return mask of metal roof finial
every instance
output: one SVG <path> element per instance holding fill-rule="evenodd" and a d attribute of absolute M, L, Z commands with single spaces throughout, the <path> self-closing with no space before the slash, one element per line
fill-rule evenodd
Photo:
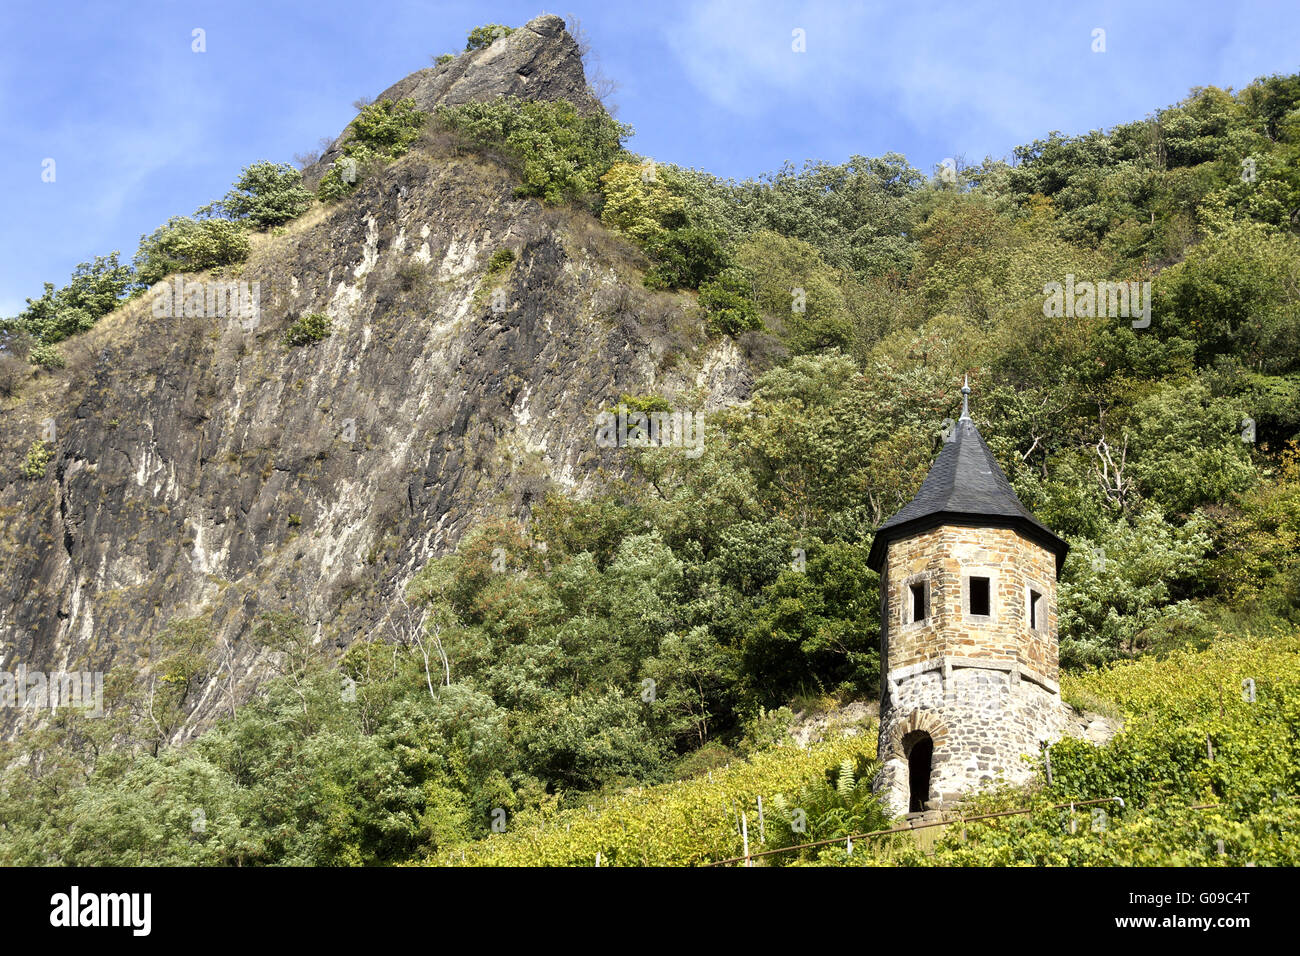
<path fill-rule="evenodd" d="M 965 383 L 961 389 L 963 396 L 963 406 L 961 420 L 970 420 L 968 400 L 971 390 L 969 386 L 969 377 L 967 373 L 965 377 Z"/>

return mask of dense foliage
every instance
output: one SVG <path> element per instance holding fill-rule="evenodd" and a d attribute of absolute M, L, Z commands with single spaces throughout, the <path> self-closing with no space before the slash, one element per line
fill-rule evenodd
<path fill-rule="evenodd" d="M 220 204 L 226 215 L 233 219 L 246 219 L 253 225 L 261 229 L 284 224 L 296 218 L 314 203 L 314 196 L 301 185 L 302 177 L 300 172 L 287 165 L 260 161 L 246 168 L 231 190 Z"/>
<path fill-rule="evenodd" d="M 143 238 L 135 261 L 135 279 L 143 286 L 150 286 L 177 272 L 199 272 L 242 261 L 247 257 L 250 247 L 247 235 L 238 223 L 223 218 L 206 218 L 174 217 L 151 235 Z"/>
<path fill-rule="evenodd" d="M 597 203 L 601 178 L 622 153 L 621 141 L 632 133 L 631 128 L 618 123 L 602 111 L 582 115 L 573 104 L 562 100 L 548 101 L 501 99 L 486 103 L 475 102 L 437 108 L 436 119 L 443 128 L 461 135 L 481 149 L 500 150 L 520 178 L 517 195 L 537 197 L 555 203 L 566 201 Z"/>
<path fill-rule="evenodd" d="M 741 339 L 759 367 L 748 402 L 709 414 L 699 457 L 670 448 L 626 451 L 627 474 L 582 501 L 554 495 L 533 507 L 527 524 L 486 523 L 420 572 L 379 635 L 359 639 L 332 661 L 292 615 L 264 620 L 258 634 L 284 674 L 188 747 L 171 744 L 196 688 L 231 679 L 202 619 L 177 623 L 143 674 L 115 688 L 110 721 L 62 719 L 40 732 L 39 759 L 7 769 L 0 804 L 0 862 L 379 863 L 414 859 L 552 862 L 696 862 L 737 851 L 734 818 L 717 798 L 772 796 L 771 839 L 794 841 L 786 809 L 816 807 L 816 825 L 832 836 L 880 822 L 861 785 L 861 741 L 805 752 L 755 744 L 771 710 L 801 699 L 870 697 L 878 691 L 878 578 L 864 564 L 874 530 L 913 496 L 959 407 L 962 374 L 971 374 L 974 418 L 1025 505 L 1072 544 L 1058 591 L 1062 664 L 1104 668 L 1076 686 L 1127 711 L 1130 725 L 1109 748 L 1059 744 L 1051 789 L 990 799 L 1056 801 L 1123 794 L 1128 806 L 1102 840 L 1037 817 L 972 829 L 965 843 L 942 842 L 937 859 L 948 862 L 1205 862 L 1217 838 L 1264 861 L 1296 861 L 1294 808 L 1265 798 L 1296 791 L 1294 638 L 1228 639 L 1225 635 L 1292 630 L 1300 615 L 1300 77 L 1265 77 L 1236 94 L 1207 87 L 1142 122 L 1073 137 L 1055 135 L 1017 150 L 1015 166 L 991 160 L 928 180 L 898 155 L 805 165 L 741 184 L 631 156 L 621 145 L 629 129 L 566 104 L 503 100 L 440 109 L 436 125 L 515 171 L 520 196 L 584 205 L 644 253 L 645 284 L 696 302 L 702 328 Z M 130 290 L 173 271 L 221 267 L 246 255 L 249 229 L 300 205 L 291 177 L 259 165 L 219 216 L 175 219 L 143 242 L 133 274 L 112 257 L 81 267 L 65 289 L 48 288 L 10 328 L 43 349 L 90 326 Z M 362 169 L 416 147 L 427 119 L 406 100 L 365 106 L 341 148 Z M 1133 283 L 1131 315 L 1079 298 L 1054 315 L 1046 307 L 1050 283 Z M 591 829 L 589 803 L 608 795 L 619 830 Z M 319 195 L 334 199 L 354 184 L 336 163 Z M 756 753 L 742 777 L 699 775 Z M 1261 690 L 1253 706 L 1232 699 L 1248 675 Z M 666 811 L 628 789 L 664 786 Z M 836 849 L 816 857 L 824 862 L 882 860 Z M 676 408 L 666 396 L 639 396 L 643 411 Z M 920 851 L 890 845 L 888 859 L 921 862 Z M 505 816 L 508 835 L 473 848 Z M 1219 802 L 1216 811 L 1186 811 L 1195 800 Z M 1202 757 L 1207 733 L 1221 757 Z"/>
<path fill-rule="evenodd" d="M 119 263 L 116 251 L 105 257 L 96 257 L 92 263 L 80 263 L 67 285 L 57 290 L 52 283 L 44 283 L 44 294 L 37 300 L 27 299 L 27 309 L 12 323 L 13 331 L 20 331 L 36 343 L 51 345 L 90 328 L 98 319 L 112 311 L 132 283 L 132 269 Z"/>
<path fill-rule="evenodd" d="M 1037 807 L 1036 813 L 948 828 L 929 858 L 913 847 L 901 854 L 895 849 L 885 861 L 871 854 L 855 854 L 852 863 L 906 862 L 929 865 L 1212 866 L 1295 866 L 1300 857 L 1300 640 L 1294 632 L 1237 640 L 1224 637 L 1206 652 L 1176 652 L 1167 659 L 1122 664 L 1065 683 L 1065 695 L 1112 702 L 1126 719 L 1124 729 L 1105 748 L 1069 738 L 1051 748 L 1052 784 L 1031 792 L 1012 790 L 974 801 L 965 811 L 969 815 L 1015 807 Z M 1116 797 L 1123 801 L 1075 809 L 1049 809 L 1060 804 Z M 822 862 L 847 862 L 842 853 L 828 853 Z"/>
<path fill-rule="evenodd" d="M 975 799 L 963 809 L 966 817 L 1013 809 L 1032 809 L 1030 814 L 958 824 L 912 836 L 880 836 L 801 850 L 801 845 L 889 828 L 862 783 L 872 771 L 873 728 L 801 751 L 790 745 L 765 748 L 752 760 L 704 777 L 614 796 L 596 807 L 525 814 L 512 820 L 506 832 L 468 849 L 450 848 L 433 856 L 433 863 L 484 865 L 590 865 L 599 850 L 603 865 L 687 865 L 738 857 L 743 853 L 741 809 L 747 817 L 751 852 L 796 848 L 764 859 L 764 865 L 895 865 L 1295 865 L 1300 859 L 1300 802 L 1300 671 L 1296 663 L 1300 637 L 1282 633 L 1239 640 L 1225 637 L 1209 650 L 1115 666 L 1067 680 L 1065 696 L 1122 714 L 1127 725 L 1106 748 L 1072 738 L 1051 747 L 1052 785 L 1001 790 Z M 764 798 L 766 828 L 758 830 L 757 797 Z M 1057 806 L 1116 797 L 1105 803 L 1057 810 Z M 1242 686 L 1253 679 L 1253 702 Z"/>

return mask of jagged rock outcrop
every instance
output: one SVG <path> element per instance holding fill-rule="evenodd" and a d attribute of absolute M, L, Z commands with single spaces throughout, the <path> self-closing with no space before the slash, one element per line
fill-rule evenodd
<path fill-rule="evenodd" d="M 589 90 L 578 45 L 566 29 L 564 20 L 555 15 L 542 15 L 480 50 L 462 53 L 446 64 L 414 72 L 378 95 L 377 100 L 411 98 L 422 111 L 430 112 L 438 106 L 515 97 L 538 100 L 568 100 L 584 114 L 604 109 Z M 341 141 L 336 139 L 316 163 L 304 170 L 304 180 L 313 187 L 339 156 Z"/>
<path fill-rule="evenodd" d="M 201 615 L 233 652 L 239 693 L 245 693 L 262 671 L 246 637 L 260 612 L 291 609 L 313 626 L 320 641 L 345 644 L 377 630 L 411 576 L 485 515 L 525 517 L 548 488 L 585 495 L 599 470 L 626 470 L 629 451 L 596 445 L 594 417 L 625 394 L 663 394 L 682 409 L 709 410 L 745 397 L 750 373 L 732 342 L 708 342 L 684 297 L 650 293 L 641 287 L 636 251 L 581 212 L 517 198 L 507 172 L 483 159 L 417 150 L 376 175 L 335 206 L 318 207 L 277 234 L 258 235 L 249 261 L 221 277 L 259 285 L 261 310 L 256 324 L 231 316 L 158 317 L 150 296 L 130 302 L 64 346 L 69 367 L 34 379 L 0 409 L 0 649 L 2 669 L 135 671 L 144 647 L 174 619 Z M 428 92 L 450 72 L 415 80 L 422 96 L 487 94 L 487 67 L 503 59 L 502 84 L 557 94 L 574 90 L 572 39 L 544 17 L 468 60 L 441 94 Z M 316 344 L 289 347 L 282 334 L 296 318 L 315 311 L 329 315 L 334 333 Z M 53 456 L 42 479 L 21 478 L 23 459 L 49 423 L 53 423 Z M 226 689 L 202 687 L 190 731 L 210 716 Z M 505 273 L 488 271 L 494 252 L 509 249 L 514 259 Z M 36 715 L 11 711 L 0 713 L 0 733 Z"/>
<path fill-rule="evenodd" d="M 1123 728 L 1124 721 L 1117 717 L 1112 717 L 1087 711 L 1081 711 L 1069 706 L 1066 711 L 1063 731 L 1066 735 L 1087 741 L 1099 746 L 1105 744 Z"/>

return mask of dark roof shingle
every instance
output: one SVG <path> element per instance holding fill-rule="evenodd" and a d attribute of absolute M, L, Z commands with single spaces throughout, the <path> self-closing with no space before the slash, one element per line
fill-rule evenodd
<path fill-rule="evenodd" d="M 916 495 L 908 504 L 878 528 L 867 563 L 874 570 L 881 571 L 889 542 L 944 524 L 954 524 L 1016 528 L 1056 555 L 1058 574 L 1068 548 L 1067 544 L 1033 516 L 1018 498 L 990 450 L 970 418 L 962 418 L 956 425 Z"/>

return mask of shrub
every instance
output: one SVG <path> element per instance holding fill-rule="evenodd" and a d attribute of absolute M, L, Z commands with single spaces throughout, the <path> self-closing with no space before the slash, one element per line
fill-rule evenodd
<path fill-rule="evenodd" d="M 650 414 L 657 412 L 671 412 L 675 409 L 670 401 L 660 395 L 651 395 L 639 396 L 622 393 L 619 399 L 619 403 L 634 411 Z"/>
<path fill-rule="evenodd" d="M 300 317 L 289 326 L 284 335 L 284 341 L 290 347 L 294 347 L 314 343 L 322 340 L 332 334 L 332 324 L 329 316 L 322 313 L 309 313 Z"/>
<path fill-rule="evenodd" d="M 61 350 L 56 344 L 41 342 L 33 346 L 28 355 L 29 362 L 47 370 L 52 370 L 65 367 L 66 360 Z"/>
<path fill-rule="evenodd" d="M 753 299 L 751 278 L 746 271 L 736 267 L 725 269 L 716 279 L 700 286 L 699 300 L 706 313 L 708 328 L 711 334 L 737 335 L 741 332 L 761 327 L 757 305 Z"/>
<path fill-rule="evenodd" d="M 770 848 L 789 847 L 883 829 L 889 826 L 890 814 L 879 805 L 871 790 L 871 783 L 880 766 L 866 754 L 860 753 L 844 757 L 838 766 L 828 769 L 821 777 L 802 786 L 796 795 L 788 798 L 781 792 L 772 797 L 768 841 Z M 810 857 L 817 850 L 799 850 L 799 856 Z M 790 863 L 795 857 L 783 854 L 780 863 Z"/>
<path fill-rule="evenodd" d="M 404 264 L 397 269 L 398 286 L 403 292 L 407 292 L 429 281 L 430 275 L 428 268 L 421 263 L 412 261 Z"/>
<path fill-rule="evenodd" d="M 321 179 L 317 189 L 317 198 L 324 203 L 332 203 L 350 192 L 363 177 L 363 164 L 368 166 L 373 157 L 368 149 L 355 148 L 351 150 L 345 149 L 345 155 L 334 162 Z"/>
<path fill-rule="evenodd" d="M 500 284 L 514 261 L 515 257 L 512 250 L 503 247 L 495 251 L 490 258 L 484 279 L 480 284 L 474 295 L 474 303 L 476 307 L 482 306 Z"/>
<path fill-rule="evenodd" d="M 149 236 L 143 238 L 135 259 L 137 287 L 148 287 L 172 274 L 180 272 L 199 272 L 221 266 L 241 262 L 247 258 L 250 248 L 249 239 L 240 224 L 227 219 L 215 218 L 197 219 L 189 217 L 174 217 Z"/>
<path fill-rule="evenodd" d="M 30 375 L 30 370 L 24 362 L 12 354 L 2 354 L 0 358 L 0 396 L 11 397 L 16 393 L 23 380 Z"/>
<path fill-rule="evenodd" d="M 498 24 L 488 24 L 474 28 L 468 35 L 465 50 L 468 52 L 486 48 L 498 39 L 509 35 L 514 32 L 513 28 Z"/>
<path fill-rule="evenodd" d="M 490 259 L 487 273 L 489 277 L 506 271 L 515 260 L 514 252 L 508 248 L 504 247 L 495 251 Z"/>
<path fill-rule="evenodd" d="M 22 477 L 27 480 L 37 480 L 45 476 L 46 466 L 53 456 L 53 446 L 44 440 L 38 439 L 33 441 L 29 448 L 26 459 L 20 469 Z"/>
<path fill-rule="evenodd" d="M 413 99 L 405 98 L 400 100 L 383 100 L 363 106 L 349 127 L 341 147 L 343 155 L 322 178 L 317 191 L 318 197 L 325 202 L 331 202 L 346 194 L 362 179 L 367 167 L 393 160 L 406 153 L 420 137 L 425 127 L 427 118 L 417 107 Z"/>
<path fill-rule="evenodd" d="M 598 198 L 600 179 L 622 153 L 622 140 L 632 133 L 631 127 L 618 123 L 604 113 L 582 116 L 572 104 L 562 100 L 545 102 L 502 99 L 489 103 L 473 103 L 439 107 L 436 116 L 445 129 L 463 134 L 478 147 L 501 150 L 522 182 L 515 194 L 539 198 L 551 203 Z"/>
<path fill-rule="evenodd" d="M 657 262 L 644 279 L 646 287 L 657 289 L 699 288 L 702 283 L 720 272 L 727 264 L 722 234 L 714 230 L 697 227 L 683 227 L 666 231 L 651 238 L 645 245 L 646 252 Z"/>
<path fill-rule="evenodd" d="M 286 164 L 275 164 L 268 161 L 260 161 L 244 169 L 232 189 L 221 203 L 222 208 L 234 219 L 244 219 L 261 229 L 286 223 L 300 215 L 314 202 L 313 194 L 301 185 L 301 173 Z"/>
<path fill-rule="evenodd" d="M 434 58 L 435 65 L 440 66 L 450 62 L 455 59 L 455 55 L 448 53 L 444 53 Z"/>
<path fill-rule="evenodd" d="M 386 157 L 395 158 L 403 154 L 418 140 L 426 121 L 426 115 L 418 109 L 413 99 L 405 98 L 400 100 L 383 100 L 364 106 L 351 124 L 352 140 Z"/>
<path fill-rule="evenodd" d="M 794 721 L 794 715 L 790 708 L 784 706 L 771 710 L 760 707 L 758 713 L 744 722 L 744 735 L 740 743 L 740 750 L 744 755 L 749 756 L 784 744 L 790 737 L 790 731 Z"/>

